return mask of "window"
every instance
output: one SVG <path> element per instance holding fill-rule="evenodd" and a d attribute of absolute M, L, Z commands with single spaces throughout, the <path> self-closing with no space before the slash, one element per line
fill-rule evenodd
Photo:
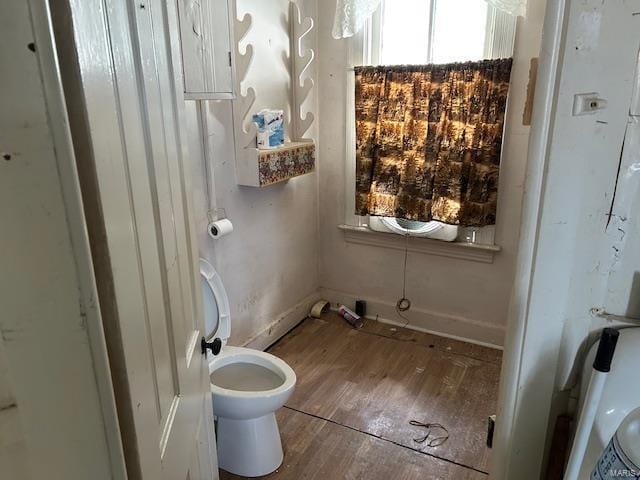
<path fill-rule="evenodd" d="M 382 64 L 389 65 L 462 62 L 480 60 L 486 58 L 512 57 L 515 34 L 515 17 L 500 12 L 483 0 L 383 0 L 381 6 L 359 36 L 353 40 L 352 57 L 353 64 Z M 442 234 L 443 229 L 431 229 L 439 222 L 411 222 L 407 225 L 398 219 L 366 218 L 352 215 L 352 209 L 347 212 L 346 224 L 359 226 L 367 225 L 372 229 L 394 233 L 424 236 L 446 240 L 452 240 L 451 226 L 446 227 L 446 235 Z M 493 245 L 495 226 L 480 228 L 458 228 L 457 240 Z M 347 169 L 348 179 L 352 178 L 355 167 L 355 151 L 348 153 Z M 354 182 L 347 181 L 347 199 L 354 199 Z M 354 126 L 353 111 L 349 111 L 348 125 Z"/>
<path fill-rule="evenodd" d="M 515 17 L 498 11 L 484 0 L 386 0 L 382 5 L 369 26 L 368 39 L 372 47 L 371 63 L 388 65 L 461 62 L 512 56 L 515 31 Z"/>
<path fill-rule="evenodd" d="M 479 60 L 485 57 L 485 40 L 488 6 L 485 0 L 395 0 L 386 2 L 383 7 L 382 16 L 381 48 L 380 63 L 388 65 L 402 64 L 445 63 L 474 60 Z M 409 10 L 412 15 L 406 15 Z"/>

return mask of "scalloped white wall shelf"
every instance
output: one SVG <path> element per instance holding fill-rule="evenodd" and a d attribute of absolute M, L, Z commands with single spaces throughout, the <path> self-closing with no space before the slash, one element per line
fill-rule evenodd
<path fill-rule="evenodd" d="M 304 39 L 314 27 L 313 19 L 309 17 L 303 18 L 299 7 L 295 1 L 289 3 L 289 54 L 285 59 L 291 80 L 289 99 L 292 115 L 285 114 L 285 133 L 292 139 L 281 147 L 265 150 L 256 149 L 257 128 L 250 118 L 255 111 L 257 95 L 256 85 L 247 85 L 244 94 L 241 87 L 248 82 L 248 74 L 254 57 L 255 49 L 253 43 L 246 43 L 242 54 L 240 45 L 251 29 L 253 22 L 252 14 L 248 13 L 235 23 L 237 90 L 239 94 L 233 102 L 233 109 L 235 140 L 236 174 L 237 183 L 244 186 L 263 187 L 311 172 L 315 169 L 315 141 L 306 136 L 315 118 L 310 111 L 303 115 L 301 107 L 309 95 L 314 85 L 313 79 L 309 77 L 309 68 L 314 58 L 313 50 L 304 46 Z"/>

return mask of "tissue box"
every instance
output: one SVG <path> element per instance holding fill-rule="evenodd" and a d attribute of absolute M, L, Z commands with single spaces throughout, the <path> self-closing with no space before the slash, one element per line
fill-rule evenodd
<path fill-rule="evenodd" d="M 283 110 L 276 110 L 264 109 L 253 115 L 253 120 L 256 124 L 258 129 L 257 140 L 257 145 L 259 149 L 275 148 L 284 144 L 284 114 Z"/>

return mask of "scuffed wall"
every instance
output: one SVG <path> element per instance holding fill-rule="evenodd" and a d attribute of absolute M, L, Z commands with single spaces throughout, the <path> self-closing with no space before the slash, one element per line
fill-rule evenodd
<path fill-rule="evenodd" d="M 640 173 L 638 154 L 640 143 L 637 100 L 632 98 L 637 80 L 637 62 L 640 45 L 640 1 L 606 3 L 591 0 L 572 4 L 558 98 L 558 104 L 549 163 L 549 177 L 544 200 L 552 205 L 544 214 L 547 249 L 556 251 L 549 253 L 549 262 L 558 262 L 551 286 L 556 291 L 551 298 L 556 305 L 554 318 L 550 319 L 563 333 L 558 369 L 557 387 L 563 389 L 574 384 L 576 371 L 581 368 L 582 352 L 596 339 L 591 333 L 606 325 L 636 320 L 640 318 L 638 272 L 640 268 L 640 233 L 638 216 Z M 607 107 L 596 114 L 576 117 L 571 115 L 574 93 L 596 92 L 607 101 Z"/>
<path fill-rule="evenodd" d="M 26 442 L 21 424 L 18 406 L 13 393 L 8 373 L 2 338 L 0 340 L 0 478 L 26 480 L 32 478 L 28 468 L 29 460 Z"/>
<path fill-rule="evenodd" d="M 498 454 L 507 457 L 507 464 L 497 466 L 494 477 L 508 479 L 530 472 L 526 478 L 539 478 L 551 440 L 557 415 L 571 410 L 572 403 L 568 403 L 569 389 L 576 384 L 576 372 L 582 368 L 584 351 L 595 339 L 595 332 L 604 326 L 618 324 L 620 319 L 598 316 L 609 310 L 622 313 L 629 303 L 629 284 L 632 274 L 616 286 L 614 270 L 636 271 L 639 260 L 632 229 L 627 230 L 628 219 L 638 217 L 637 176 L 628 170 L 636 160 L 627 159 L 622 147 L 637 158 L 637 149 L 628 144 L 635 122 L 629 116 L 640 38 L 640 1 L 616 2 L 582 0 L 549 4 L 548 35 L 544 47 L 545 63 L 541 71 L 554 82 L 537 91 L 550 97 L 539 97 L 546 110 L 534 112 L 534 123 L 544 127 L 537 131 L 532 147 L 533 158 L 527 183 L 525 230 L 528 235 L 524 243 L 509 329 L 509 339 L 502 379 L 503 421 L 498 423 Z M 592 115 L 572 116 L 575 94 L 595 92 L 608 102 L 606 108 Z M 612 295 L 619 295 L 624 300 L 612 303 Z"/>
<path fill-rule="evenodd" d="M 198 123 L 198 105 L 194 102 L 186 102 L 189 117 L 190 151 L 193 161 L 196 216 L 201 255 L 213 264 L 224 282 L 230 301 L 232 318 L 230 343 L 234 345 L 248 344 L 257 348 L 264 348 L 305 317 L 318 294 L 318 173 L 313 173 L 261 189 L 238 186 L 235 179 L 232 109 L 230 101 L 204 102 L 205 124 Z M 256 111 L 267 107 L 289 109 L 289 73 L 287 67 L 289 2 L 285 0 L 270 2 L 238 0 L 238 18 L 249 12 L 253 15 L 253 26 L 243 43 L 255 43 L 255 55 L 243 90 L 252 85 L 257 91 Z M 220 215 L 226 215 L 233 223 L 235 232 L 214 242 L 206 233 L 207 207 L 205 172 L 202 162 L 205 154 L 209 157 L 212 167 L 214 203 Z M 316 0 L 300 2 L 304 14 L 315 16 Z M 314 112 L 316 97 L 314 92 L 305 107 Z M 315 35 L 306 46 L 314 49 Z M 315 138 L 316 125 L 311 133 Z"/>
<path fill-rule="evenodd" d="M 457 335 L 473 341 L 502 345 L 518 245 L 529 128 L 522 125 L 530 58 L 538 56 L 545 2 L 541 0 L 530 0 L 526 19 L 519 19 L 502 160 L 495 243 L 503 249 L 490 264 L 411 252 L 408 259 L 407 280 L 407 296 L 412 302 L 412 309 L 408 314 L 412 325 L 430 330 Z M 395 303 L 402 295 L 404 251 L 380 247 L 347 243 L 338 225 L 344 223 L 346 202 L 344 172 L 347 128 L 346 119 L 348 75 L 354 75 L 348 68 L 348 40 L 334 40 L 330 35 L 334 14 L 330 7 L 319 10 L 319 34 L 320 140 L 320 205 L 321 245 L 320 280 L 324 295 L 333 301 L 353 301 L 356 297 L 369 301 L 369 314 L 404 323 L 394 310 Z"/>

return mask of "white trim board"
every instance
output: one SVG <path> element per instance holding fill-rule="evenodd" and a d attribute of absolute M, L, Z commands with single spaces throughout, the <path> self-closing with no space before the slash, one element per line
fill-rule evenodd
<path fill-rule="evenodd" d="M 316 291 L 303 299 L 292 307 L 282 313 L 271 323 L 258 333 L 246 341 L 243 345 L 245 347 L 260 350 L 265 350 L 284 336 L 307 317 L 312 307 L 317 301 L 321 299 L 320 291 Z"/>
<path fill-rule="evenodd" d="M 0 478 L 126 479 L 126 474 L 100 311 L 96 299 L 97 295 L 76 166 L 52 29 L 48 2 L 41 0 L 11 1 L 2 4 L 3 18 L 7 19 L 0 30 L 0 64 L 3 70 L 3 88 L 0 92 L 0 110 L 12 113 L 1 117 L 0 124 L 0 141 L 3 151 L 13 154 L 0 165 L 0 194 L 3 223 L 3 249 L 12 253 L 3 257 L 2 267 L 0 333 L 7 381 L 11 381 L 11 395 L 17 407 L 3 410 L 0 422 L 4 428 L 0 435 L 0 454 L 9 453 L 14 469 L 0 458 Z"/>
<path fill-rule="evenodd" d="M 387 233 L 374 231 L 365 226 L 354 226 L 342 224 L 337 227 L 343 231 L 345 240 L 350 243 L 367 245 L 402 250 L 406 249 L 411 252 L 448 257 L 484 263 L 493 263 L 495 254 L 500 253 L 501 247 L 496 245 L 473 244 L 464 242 L 451 242 L 421 237 L 409 237 L 408 242 L 405 236 L 394 233 Z"/>
<path fill-rule="evenodd" d="M 450 314 L 413 307 L 408 311 L 403 313 L 410 321 L 406 328 L 492 348 L 501 349 L 504 339 L 504 327 Z M 332 305 L 336 304 L 353 305 L 356 299 L 365 300 L 367 304 L 368 318 L 374 319 L 384 323 L 403 326 L 405 322 L 396 314 L 396 303 L 379 299 L 366 297 L 330 289 L 321 288 L 322 297 L 328 300 Z"/>
<path fill-rule="evenodd" d="M 526 391 L 527 375 L 535 370 L 536 365 L 524 365 L 523 360 L 526 353 L 534 351 L 539 345 L 526 345 L 527 337 L 546 337 L 539 333 L 546 328 L 542 323 L 547 319 L 528 318 L 535 261 L 538 248 L 540 223 L 549 147 L 553 125 L 553 114 L 556 108 L 559 79 L 559 66 L 562 58 L 561 47 L 564 37 L 567 1 L 560 0 L 546 3 L 542 40 L 534 101 L 533 116 L 528 152 L 528 163 L 522 217 L 520 242 L 513 289 L 510 303 L 497 410 L 496 430 L 494 436 L 493 460 L 490 472 L 491 478 L 498 480 L 508 480 L 515 475 L 531 480 L 541 478 L 542 463 L 553 380 L 553 374 L 536 375 Z M 544 390 L 543 398 L 527 405 L 530 409 L 522 409 L 523 398 L 527 399 L 526 393 L 540 389 Z M 556 365 L 559 339 L 556 343 L 556 354 L 551 353 L 546 368 L 553 370 Z M 531 418 L 535 428 L 530 430 L 524 419 L 525 415 Z M 521 411 L 527 414 L 517 417 Z"/>

